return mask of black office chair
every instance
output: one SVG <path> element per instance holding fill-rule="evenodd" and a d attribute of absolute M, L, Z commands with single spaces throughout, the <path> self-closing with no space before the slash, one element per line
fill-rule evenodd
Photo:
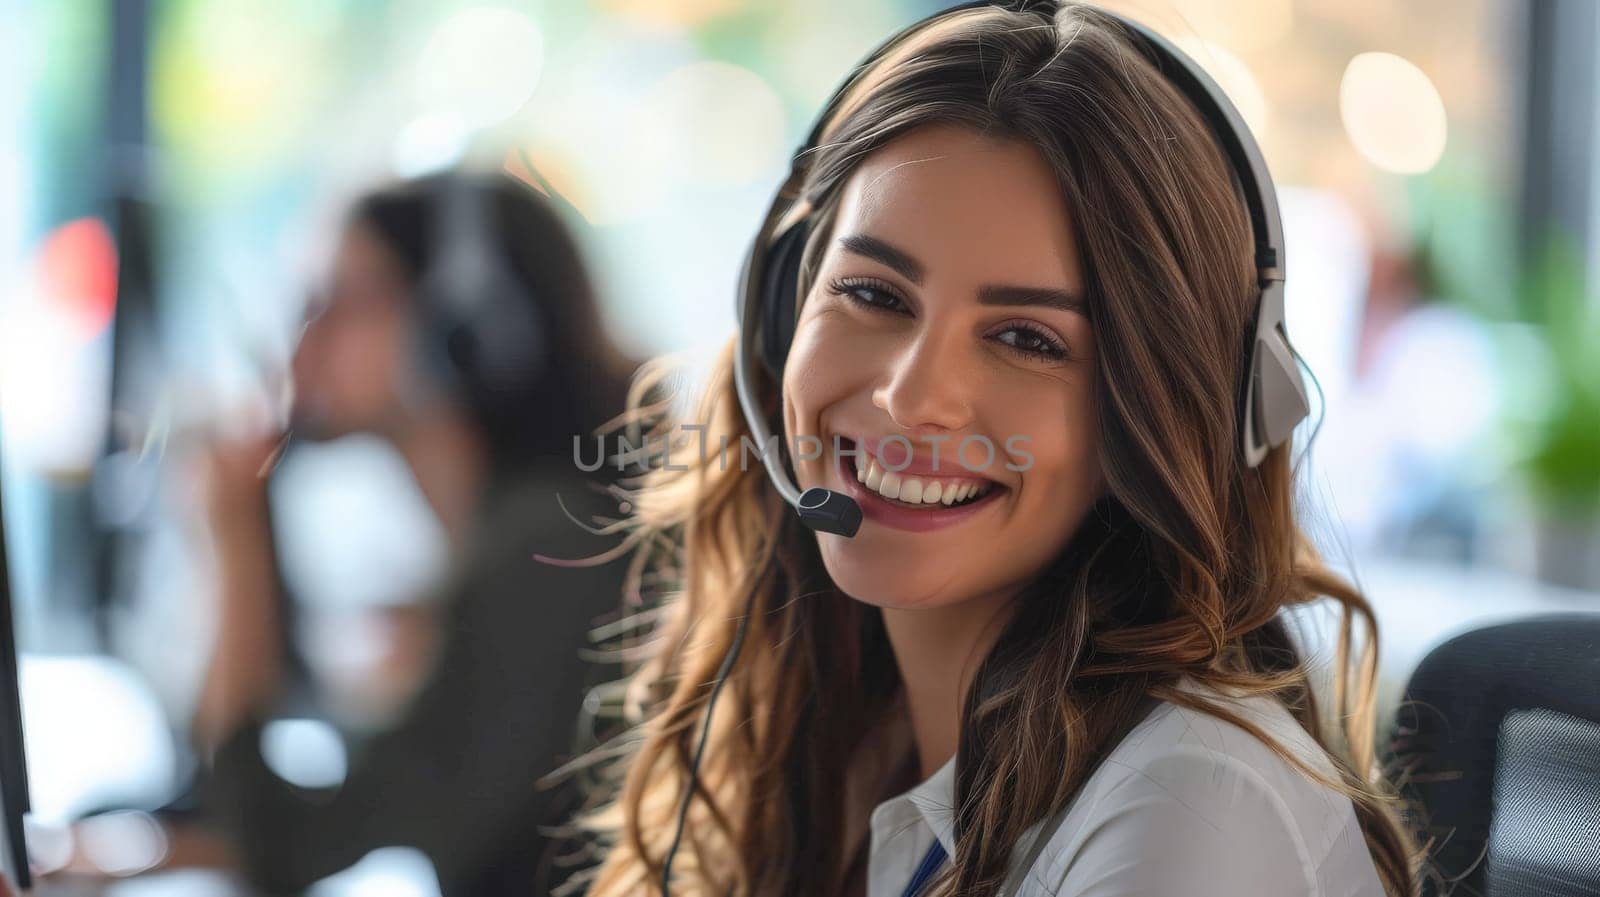
<path fill-rule="evenodd" d="M 1424 881 L 1424 897 L 1595 897 L 1600 894 L 1600 608 L 1596 612 L 1549 615 L 1489 626 L 1453 638 L 1431 651 L 1411 677 L 1398 714 L 1389 760 L 1401 770 L 1401 794 L 1415 803 L 1413 821 L 1434 840 L 1433 863 L 1442 881 Z"/>

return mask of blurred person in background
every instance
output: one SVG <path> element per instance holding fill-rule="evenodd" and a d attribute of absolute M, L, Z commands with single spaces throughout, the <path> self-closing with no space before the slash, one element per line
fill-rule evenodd
<path fill-rule="evenodd" d="M 356 201 L 345 222 L 325 296 L 315 304 L 293 359 L 292 438 L 319 441 L 366 433 L 393 444 L 450 540 L 453 569 L 444 589 L 434 665 L 396 722 L 367 741 L 352 758 L 343 785 L 325 790 L 300 789 L 272 773 L 261 754 L 262 730 L 286 691 L 285 598 L 273 541 L 267 477 L 286 433 L 216 444 L 208 454 L 204 481 L 221 591 L 216 642 L 193 723 L 195 742 L 209 762 L 199 787 L 203 817 L 223 830 L 244 876 L 271 893 L 293 892 L 359 861 L 370 850 L 395 844 L 418 848 L 431 860 L 445 895 L 535 893 L 547 851 L 538 827 L 559 817 L 558 798 L 534 784 L 571 751 L 586 679 L 579 655 L 588 627 L 621 602 L 620 564 L 579 567 L 543 564 L 534 556 L 585 557 L 602 553 L 606 543 L 579 525 L 599 510 L 608 466 L 587 474 L 574 463 L 573 438 L 590 433 L 623 406 L 633 364 L 610 342 L 574 238 L 552 201 L 508 176 L 448 174 L 383 188 Z M 524 366 L 487 370 L 496 333 L 529 343 L 511 349 L 546 356 Z M 485 263 L 484 248 L 502 255 L 491 263 L 511 279 L 449 269 Z"/>

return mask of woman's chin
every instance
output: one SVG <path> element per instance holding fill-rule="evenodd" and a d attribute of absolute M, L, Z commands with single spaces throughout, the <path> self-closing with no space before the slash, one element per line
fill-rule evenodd
<path fill-rule="evenodd" d="M 943 583 L 930 576 L 909 577 L 888 575 L 881 568 L 860 570 L 860 575 L 852 575 L 855 571 L 842 570 L 831 563 L 826 563 L 832 580 L 844 594 L 857 601 L 884 609 L 914 610 L 935 608 L 960 603 L 968 594 L 963 590 L 953 588 L 947 577 Z"/>
<path fill-rule="evenodd" d="M 962 599 L 937 596 L 927 596 L 919 597 L 902 596 L 886 601 L 879 600 L 862 602 L 886 611 L 923 611 L 940 609 L 961 603 Z"/>

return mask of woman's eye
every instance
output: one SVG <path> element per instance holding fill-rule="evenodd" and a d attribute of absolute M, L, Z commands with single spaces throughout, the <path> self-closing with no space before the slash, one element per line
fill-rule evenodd
<path fill-rule="evenodd" d="M 1047 360 L 1064 360 L 1068 354 L 1065 346 L 1054 336 L 1034 327 L 1019 324 L 1010 326 L 994 335 L 1000 342 L 1026 357 Z"/>
<path fill-rule="evenodd" d="M 864 278 L 837 278 L 829 282 L 828 289 L 832 294 L 846 298 L 856 304 L 867 308 L 888 311 L 898 311 L 903 305 L 900 299 L 888 285 L 878 281 Z"/>
<path fill-rule="evenodd" d="M 1008 325 L 992 337 L 1028 360 L 1059 361 L 1065 360 L 1070 356 L 1066 345 L 1051 333 L 1035 325 L 1018 322 Z M 864 308 L 893 313 L 905 313 L 904 303 L 890 285 L 874 279 L 852 277 L 831 279 L 827 285 L 828 291 Z"/>

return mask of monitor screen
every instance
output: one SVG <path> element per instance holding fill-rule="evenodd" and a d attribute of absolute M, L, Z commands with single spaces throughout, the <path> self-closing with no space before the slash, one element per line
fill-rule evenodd
<path fill-rule="evenodd" d="M 4 837 L 0 839 L 0 869 L 11 882 L 24 889 L 31 886 L 23 826 L 23 814 L 29 810 L 29 793 L 24 752 L 18 677 L 18 663 L 12 607 L 12 580 L 7 558 L 3 486 L 0 486 L 0 812 L 4 825 Z"/>

